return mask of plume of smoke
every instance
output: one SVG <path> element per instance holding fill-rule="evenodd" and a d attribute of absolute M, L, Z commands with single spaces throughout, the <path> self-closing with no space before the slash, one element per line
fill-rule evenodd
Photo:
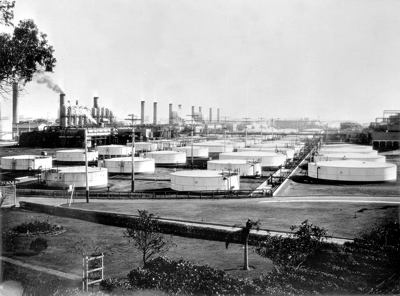
<path fill-rule="evenodd" d="M 45 84 L 47 87 L 51 89 L 57 93 L 61 94 L 64 93 L 60 87 L 60 86 L 53 82 L 51 77 L 47 75 L 39 75 L 37 76 L 36 77 L 36 82 L 40 84 Z"/>

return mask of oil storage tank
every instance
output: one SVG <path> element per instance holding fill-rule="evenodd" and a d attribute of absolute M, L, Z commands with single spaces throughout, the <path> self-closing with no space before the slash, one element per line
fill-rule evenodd
<path fill-rule="evenodd" d="M 260 162 L 251 162 L 241 159 L 225 159 L 223 160 L 211 160 L 207 162 L 207 170 L 224 171 L 233 172 L 241 176 L 252 176 L 261 175 L 262 170 Z"/>
<path fill-rule="evenodd" d="M 125 174 L 125 173 L 132 174 L 132 157 L 125 157 L 123 158 L 116 158 L 108 159 L 104 160 L 103 165 L 107 169 L 110 174 L 112 173 Z M 155 169 L 155 160 L 151 158 L 134 157 L 134 170 L 135 174 L 144 173 L 154 173 Z"/>
<path fill-rule="evenodd" d="M 286 155 L 287 158 L 289 159 L 293 159 L 295 152 L 295 150 L 291 148 L 261 148 L 253 147 L 249 147 L 247 148 L 240 148 L 239 147 L 238 152 L 247 151 L 258 151 L 265 152 L 280 153 Z"/>
<path fill-rule="evenodd" d="M 156 151 L 157 149 L 157 144 L 152 142 L 135 142 L 135 151 L 137 152 L 141 152 Z M 131 145 L 130 146 L 131 148 Z"/>
<path fill-rule="evenodd" d="M 253 151 L 244 151 L 240 152 L 231 152 L 221 153 L 218 158 L 222 160 L 231 159 L 242 159 L 247 161 L 256 162 L 260 162 L 261 166 L 264 170 L 279 167 L 285 164 L 286 160 L 286 155 L 271 152 Z"/>
<path fill-rule="evenodd" d="M 83 149 L 74 149 L 72 150 L 60 150 L 56 152 L 57 162 L 64 163 L 84 163 L 85 161 L 85 150 Z M 98 151 L 87 151 L 87 156 L 88 162 L 97 162 L 98 158 Z"/>
<path fill-rule="evenodd" d="M 1 157 L 0 165 L 2 170 L 44 170 L 52 168 L 52 156 L 32 155 L 17 155 L 15 156 L 7 156 Z"/>
<path fill-rule="evenodd" d="M 314 156 L 314 161 L 328 161 L 349 160 L 368 161 L 373 162 L 381 162 L 385 163 L 386 161 L 386 157 L 381 155 L 375 155 L 359 153 L 326 153 L 322 154 L 321 154 Z"/>
<path fill-rule="evenodd" d="M 167 151 L 156 151 L 148 152 L 144 154 L 146 158 L 150 158 L 154 159 L 156 165 L 164 165 L 168 166 L 177 165 L 181 165 L 186 164 L 186 153 L 181 151 L 171 151 L 165 150 Z"/>
<path fill-rule="evenodd" d="M 132 153 L 132 149 L 133 148 L 122 145 L 105 145 L 101 146 L 97 146 L 98 157 L 105 159 L 108 158 L 119 157 L 128 156 Z"/>
<path fill-rule="evenodd" d="M 193 152 L 193 157 L 196 158 L 208 158 L 209 154 L 209 150 L 208 147 L 193 146 L 186 146 L 184 147 L 176 147 L 172 149 L 175 151 L 181 151 L 185 152 L 187 157 L 192 157 L 192 150 Z"/>
<path fill-rule="evenodd" d="M 240 176 L 236 174 L 228 174 L 221 171 L 207 170 L 192 170 L 188 171 L 180 171 L 171 173 L 171 189 L 178 191 L 196 191 L 219 190 L 236 190 L 240 189 Z"/>
<path fill-rule="evenodd" d="M 397 179 L 397 165 L 390 163 L 374 162 L 350 160 L 344 161 L 325 161 L 310 163 L 308 163 L 308 177 L 320 180 L 335 181 L 360 182 L 371 182 L 394 181 Z"/>
<path fill-rule="evenodd" d="M 86 183 L 85 166 L 75 166 L 73 167 L 64 167 L 62 168 L 49 170 L 42 173 L 42 179 L 48 187 L 55 188 L 67 188 L 71 185 L 73 185 L 77 188 L 86 188 Z M 88 178 L 89 188 L 102 188 L 108 186 L 108 174 L 107 169 L 103 168 L 93 167 L 88 167 Z"/>

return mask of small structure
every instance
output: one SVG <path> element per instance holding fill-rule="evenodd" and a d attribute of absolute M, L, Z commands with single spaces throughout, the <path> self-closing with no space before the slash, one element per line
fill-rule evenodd
<path fill-rule="evenodd" d="M 308 163 L 308 177 L 322 180 L 337 181 L 367 182 L 395 181 L 397 178 L 397 165 L 389 163 L 373 162 L 350 160 L 345 161 L 324 161 L 312 163 Z"/>
<path fill-rule="evenodd" d="M 45 155 L 17 155 L 15 156 L 7 156 L 1 157 L 1 168 L 4 170 L 44 170 L 52 168 L 52 157 Z"/>
<path fill-rule="evenodd" d="M 194 191 L 231 190 L 236 190 L 240 189 L 240 176 L 236 174 L 229 174 L 228 171 L 198 170 L 192 170 L 188 171 L 182 171 L 171 173 L 171 189 L 178 191 Z"/>
<path fill-rule="evenodd" d="M 42 179 L 48 187 L 61 188 L 69 188 L 70 185 L 74 185 L 75 188 L 86 188 L 86 181 L 85 166 L 77 166 L 75 167 L 65 167 L 57 169 L 53 169 L 42 173 Z M 88 167 L 88 178 L 89 188 L 102 188 L 108 186 L 108 170 L 104 168 L 92 167 Z"/>

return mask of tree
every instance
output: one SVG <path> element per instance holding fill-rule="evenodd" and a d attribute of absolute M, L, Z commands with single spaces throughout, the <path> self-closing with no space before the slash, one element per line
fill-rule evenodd
<path fill-rule="evenodd" d="M 21 20 L 15 28 L 12 35 L 2 32 L 0 34 L 0 95 L 4 97 L 12 90 L 13 83 L 18 83 L 20 91 L 26 83 L 32 80 L 35 74 L 46 72 L 52 72 L 57 60 L 53 56 L 54 48 L 48 44 L 47 35 L 39 31 L 33 20 Z M 14 2 L 10 2 L 5 0 L 0 0 L 0 24 L 12 25 L 11 21 L 13 14 Z"/>
<path fill-rule="evenodd" d="M 6 26 L 11 26 L 13 25 L 11 21 L 12 20 L 14 15 L 13 10 L 15 6 L 15 1 L 9 2 L 11 1 L 5 0 L 0 0 L 0 24 L 2 24 Z"/>
<path fill-rule="evenodd" d="M 232 237 L 238 234 L 240 235 L 240 240 L 244 245 L 244 261 L 243 270 L 249 270 L 248 259 L 248 245 L 249 237 L 251 229 L 255 228 L 255 229 L 259 230 L 261 224 L 259 220 L 255 221 L 248 219 L 245 226 L 241 225 L 235 225 L 232 227 L 240 227 L 241 229 L 228 235 L 226 239 L 226 249 L 227 249 L 232 239 Z"/>
<path fill-rule="evenodd" d="M 125 236 L 129 242 L 133 242 L 135 248 L 139 250 L 142 254 L 143 266 L 145 267 L 148 260 L 153 256 L 157 254 L 163 254 L 168 251 L 171 246 L 175 246 L 170 237 L 168 240 L 165 235 L 160 232 L 160 228 L 158 218 L 154 214 L 150 213 L 146 210 L 138 210 L 140 216 L 136 219 L 132 219 L 128 225 L 124 234 L 124 238 Z"/>

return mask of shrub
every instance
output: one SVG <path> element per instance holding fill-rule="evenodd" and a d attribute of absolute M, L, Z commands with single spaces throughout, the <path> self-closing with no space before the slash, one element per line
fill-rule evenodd
<path fill-rule="evenodd" d="M 30 250 L 34 251 L 35 253 L 39 253 L 47 249 L 48 246 L 47 241 L 46 239 L 39 237 L 32 241 L 30 245 Z"/>

